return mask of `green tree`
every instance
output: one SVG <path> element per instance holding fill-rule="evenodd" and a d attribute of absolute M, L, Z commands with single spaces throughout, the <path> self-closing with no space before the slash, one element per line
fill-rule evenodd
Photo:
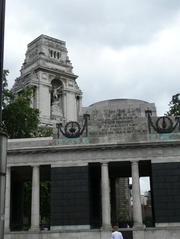
<path fill-rule="evenodd" d="M 40 184 L 40 210 L 41 220 L 41 224 L 48 225 L 50 224 L 50 181 L 41 181 Z"/>
<path fill-rule="evenodd" d="M 47 127 L 41 126 L 38 125 L 39 121 L 38 119 L 39 117 L 39 112 L 37 109 L 33 109 L 31 106 L 31 101 L 33 92 L 33 88 L 31 87 L 30 86 L 23 90 L 18 94 L 16 94 L 11 90 L 8 89 L 7 77 L 9 73 L 9 71 L 8 70 L 4 70 L 3 75 L 3 98 L 2 96 L 3 120 L 5 125 L 7 129 L 8 134 L 10 138 L 16 138 L 39 137 L 48 137 L 53 135 L 53 131 L 51 127 Z"/>
<path fill-rule="evenodd" d="M 32 92 L 33 92 L 31 87 L 27 87 L 18 94 L 13 93 L 13 92 L 8 90 L 6 91 L 7 86 L 5 82 L 3 92 L 4 97 L 3 102 L 3 110 L 2 114 L 4 123 L 7 129 L 7 132 L 10 138 L 23 138 L 34 137 L 38 128 L 39 118 L 38 120 L 39 115 L 39 111 L 37 109 L 33 109 L 31 106 L 31 100 Z"/>
<path fill-rule="evenodd" d="M 3 91 L 2 98 L 2 107 L 4 108 L 8 103 L 11 96 L 11 93 L 9 89 L 8 88 L 7 77 L 9 73 L 9 72 L 8 70 L 4 70 L 3 72 L 2 87 Z"/>
<path fill-rule="evenodd" d="M 180 94 L 177 94 L 173 96 L 172 99 L 169 104 L 169 112 L 168 110 L 167 115 L 172 116 L 180 116 Z"/>

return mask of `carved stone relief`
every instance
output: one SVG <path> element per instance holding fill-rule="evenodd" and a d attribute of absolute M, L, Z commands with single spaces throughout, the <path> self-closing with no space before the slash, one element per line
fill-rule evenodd
<path fill-rule="evenodd" d="M 59 80 L 57 79 L 53 79 L 51 83 L 52 84 L 51 97 L 51 117 L 52 119 L 61 120 L 63 117 L 63 83 Z"/>

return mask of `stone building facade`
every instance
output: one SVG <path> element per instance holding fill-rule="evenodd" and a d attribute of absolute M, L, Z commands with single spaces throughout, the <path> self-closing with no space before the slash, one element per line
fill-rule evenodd
<path fill-rule="evenodd" d="M 147 109 L 152 111 L 153 122 L 157 118 L 154 104 L 139 100 L 127 99 L 114 99 L 95 103 L 88 107 L 81 108 L 81 115 L 79 115 L 79 127 L 83 128 L 82 115 L 87 112 L 90 116 L 88 123 L 88 135 L 83 134 L 77 138 L 67 138 L 60 133 L 60 138 L 11 139 L 8 143 L 8 154 L 6 180 L 5 234 L 5 239 L 52 239 L 56 238 L 69 239 L 109 239 L 111 235 L 111 226 L 116 222 L 118 209 L 127 206 L 117 202 L 118 196 L 125 195 L 124 191 L 127 187 L 116 188 L 124 179 L 124 185 L 128 184 L 125 179 L 132 177 L 132 193 L 133 203 L 132 212 L 133 224 L 131 228 L 120 228 L 125 239 L 180 239 L 180 231 L 179 189 L 180 181 L 180 137 L 178 132 L 165 134 L 155 132 L 155 127 L 150 132 L 148 120 L 145 113 Z M 80 105 L 81 92 L 75 82 L 76 77 L 72 72 L 72 67 L 67 58 L 67 52 L 64 42 L 42 35 L 29 44 L 25 62 L 21 75 L 16 81 L 14 88 L 17 92 L 27 85 L 35 86 L 35 98 L 33 102 L 38 102 L 38 107 L 40 111 L 42 124 L 49 125 L 61 121 L 64 127 L 67 121 L 76 121 Z M 140 191 L 140 178 L 144 176 L 149 176 L 151 184 L 151 196 L 153 211 L 153 225 L 146 228 L 143 222 Z M 53 108 L 51 102 L 53 95 L 60 103 L 60 97 L 64 97 L 59 107 L 63 107 L 63 116 L 52 114 Z M 42 100 L 48 104 L 47 108 L 41 105 Z M 64 56 L 64 63 L 58 61 L 60 57 Z M 47 194 L 45 198 L 50 200 L 44 200 L 44 186 Z M 68 85 L 70 80 L 73 84 L 72 88 Z M 62 45 L 65 52 L 61 55 Z M 58 95 L 60 89 L 63 94 Z M 53 45 L 56 40 L 57 44 Z M 32 56 L 34 60 L 30 60 Z"/>
<path fill-rule="evenodd" d="M 40 35 L 40 36 L 27 45 L 28 46 L 24 62 L 21 68 L 21 76 L 15 80 L 15 83 L 13 89 L 16 92 L 20 92 L 24 88 L 28 86 L 33 87 L 33 91 L 32 104 L 33 107 L 39 109 L 40 115 L 40 121 L 42 125 L 47 126 L 52 126 L 53 123 L 73 120 L 77 120 L 77 119 L 81 105 L 82 92 L 80 90 L 77 84 L 76 80 L 78 76 L 73 73 L 73 69 L 70 59 L 69 61 L 68 53 L 65 42 L 45 35 Z"/>
<path fill-rule="evenodd" d="M 178 239 L 180 235 L 179 199 L 178 192 L 179 178 L 180 156 L 179 150 L 180 142 L 176 135 L 166 135 L 166 137 L 157 137 L 157 135 L 152 134 L 147 136 L 147 140 L 131 142 L 103 143 L 103 141 L 93 144 L 90 137 L 78 139 L 54 140 L 50 138 L 44 139 L 9 140 L 6 188 L 6 212 L 5 221 L 6 231 L 5 238 L 13 239 L 30 238 L 83 238 L 85 235 L 87 239 L 98 238 L 109 238 L 111 230 L 113 204 L 112 197 L 112 179 L 117 178 L 132 177 L 133 217 L 133 227 L 121 229 L 126 238 L 137 238 L 148 239 L 169 238 Z M 141 203 L 139 178 L 142 176 L 149 176 L 151 180 L 151 186 L 153 206 L 153 213 L 154 227 L 147 228 L 143 225 Z M 51 213 L 50 230 L 40 230 L 41 220 L 41 191 L 39 182 L 45 180 L 50 180 L 51 184 L 50 215 Z M 31 201 L 28 207 L 30 210 L 30 227 L 28 230 L 22 227 L 26 222 L 22 215 L 25 208 L 23 201 L 23 186 L 27 181 L 31 181 L 32 192 L 31 197 Z M 15 231 L 14 226 L 18 226 Z"/>

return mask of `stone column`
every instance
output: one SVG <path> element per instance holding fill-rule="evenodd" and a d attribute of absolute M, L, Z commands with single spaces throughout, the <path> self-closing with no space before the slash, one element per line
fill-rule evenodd
<path fill-rule="evenodd" d="M 110 187 L 109 176 L 108 167 L 108 163 L 102 163 L 101 166 L 101 188 L 102 194 L 101 192 L 102 202 L 102 225 L 103 229 L 109 229 L 111 226 L 111 218 L 110 197 Z"/>
<path fill-rule="evenodd" d="M 4 228 L 5 210 L 5 196 L 6 178 L 6 172 L 7 154 L 7 135 L 2 131 L 1 124 L 0 126 L 0 238 L 4 238 Z"/>
<path fill-rule="evenodd" d="M 31 230 L 39 230 L 40 220 L 40 179 L 39 166 L 33 166 L 32 179 L 32 193 L 31 210 Z"/>
<path fill-rule="evenodd" d="M 63 116 L 66 120 L 67 118 L 67 94 L 65 90 L 63 90 L 62 98 L 64 99 L 62 100 L 63 106 Z"/>
<path fill-rule="evenodd" d="M 137 161 L 133 161 L 132 163 L 131 161 L 132 177 L 132 188 L 133 206 L 133 215 L 134 227 L 141 227 L 143 226 L 142 213 L 141 203 L 140 190 L 139 174 L 139 170 L 138 163 Z"/>
<path fill-rule="evenodd" d="M 5 231 L 10 231 L 10 205 L 11 189 L 11 167 L 7 167 L 6 172 L 6 186 L 5 201 Z"/>

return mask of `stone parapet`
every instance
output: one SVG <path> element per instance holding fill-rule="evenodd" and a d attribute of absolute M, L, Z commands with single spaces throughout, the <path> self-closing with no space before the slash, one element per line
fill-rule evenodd
<path fill-rule="evenodd" d="M 156 116 L 156 111 L 154 103 L 149 103 L 144 101 L 131 99 L 114 99 L 98 102 L 83 109 L 81 113 L 87 113 L 90 115 L 90 119 L 88 123 L 89 127 L 88 131 L 89 133 L 89 137 L 93 139 L 94 142 L 97 142 L 97 139 L 104 138 L 106 137 L 108 141 L 112 141 L 114 138 L 114 141 L 120 140 L 125 142 L 132 141 L 146 140 L 148 133 L 148 128 L 147 119 L 145 115 L 145 110 L 149 109 L 153 112 L 153 116 Z"/>

